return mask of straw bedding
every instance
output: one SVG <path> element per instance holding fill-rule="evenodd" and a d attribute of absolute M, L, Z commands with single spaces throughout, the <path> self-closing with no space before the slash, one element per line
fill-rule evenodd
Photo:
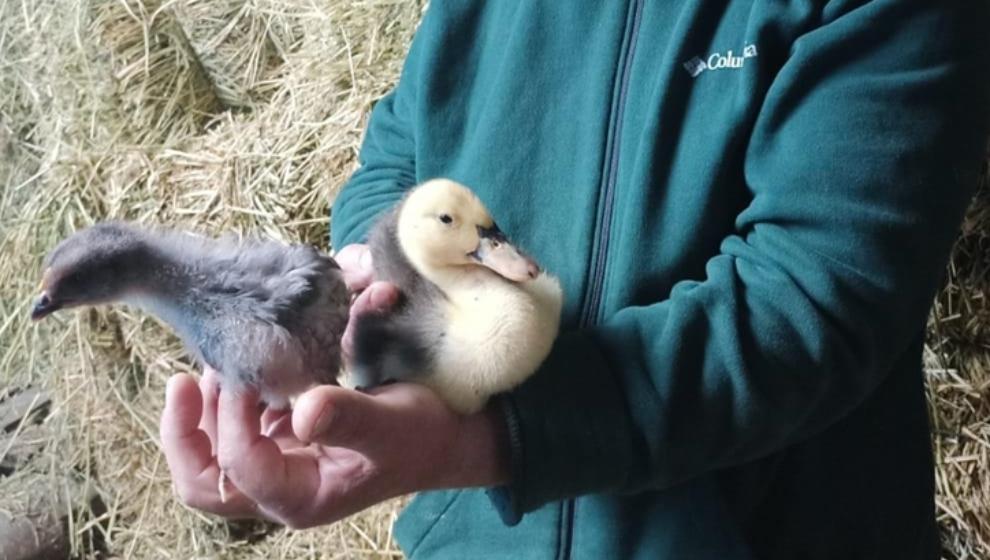
<path fill-rule="evenodd" d="M 990 558 L 990 299 L 990 174 L 985 165 L 981 187 L 968 212 L 946 273 L 946 280 L 929 321 L 928 345 L 925 359 L 936 461 L 937 512 L 941 525 L 945 556 L 962 560 Z"/>
<path fill-rule="evenodd" d="M 25 480 L 39 480 L 63 496 L 96 496 L 68 520 L 74 554 L 80 557 L 183 558 L 380 558 L 400 556 L 389 531 L 399 503 L 388 503 L 325 529 L 295 532 L 253 522 L 226 523 L 184 508 L 175 501 L 156 439 L 165 381 L 173 372 L 193 370 L 173 335 L 155 320 L 120 309 L 80 312 L 34 326 L 25 319 L 42 255 L 63 235 L 96 220 L 110 217 L 190 226 L 205 232 L 246 231 L 327 247 L 327 205 L 351 171 L 370 106 L 393 84 L 426 0 L 85 0 L 0 0 L 0 401 L 18 388 L 41 387 L 53 397 L 44 425 L 52 435 L 31 462 L 0 479 L 0 495 L 10 504 L 29 497 Z M 950 558 L 990 558 L 990 316 L 989 197 L 985 189 L 967 218 L 932 319 L 926 360 L 937 454 L 938 511 Z"/>
<path fill-rule="evenodd" d="M 65 314 L 48 325 L 25 322 L 31 293 L 37 289 L 39 259 L 63 235 L 94 220 L 108 217 L 189 226 L 206 232 L 247 231 L 326 247 L 328 202 L 352 169 L 369 109 L 396 79 L 424 1 L 301 1 L 13 0 L 0 3 L 0 339 L 0 401 L 12 387 L 43 386 L 54 396 L 46 424 L 55 435 L 29 465 L 0 480 L 0 494 L 8 505 L 30 497 L 25 481 L 41 478 L 56 492 L 98 496 L 91 510 L 77 511 L 69 523 L 75 552 L 81 557 L 180 558 L 386 558 L 400 555 L 389 533 L 398 503 L 385 504 L 332 527 L 295 533 L 259 523 L 226 523 L 186 509 L 175 501 L 156 438 L 165 380 L 174 372 L 193 370 L 174 336 L 156 320 L 120 309 Z"/>

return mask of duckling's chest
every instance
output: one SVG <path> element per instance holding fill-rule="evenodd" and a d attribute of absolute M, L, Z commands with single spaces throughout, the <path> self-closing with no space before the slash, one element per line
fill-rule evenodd
<path fill-rule="evenodd" d="M 560 290 L 555 280 L 542 278 L 519 286 L 506 282 L 482 283 L 469 290 L 449 292 L 444 320 L 444 336 L 435 351 L 431 372 L 423 381 L 439 392 L 457 410 L 465 413 L 478 410 L 490 395 L 510 389 L 531 374 L 548 353 L 559 326 Z"/>
<path fill-rule="evenodd" d="M 450 340 L 457 343 L 479 345 L 484 348 L 493 348 L 502 345 L 511 346 L 511 339 L 516 338 L 522 326 L 531 319 L 535 311 L 532 299 L 525 292 L 507 285 L 507 282 L 478 281 L 460 290 L 448 294 L 450 299 L 446 311 L 447 328 Z"/>

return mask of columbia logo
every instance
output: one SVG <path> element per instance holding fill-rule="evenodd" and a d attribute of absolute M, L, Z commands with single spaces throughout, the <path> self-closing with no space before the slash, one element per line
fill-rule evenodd
<path fill-rule="evenodd" d="M 748 44 L 744 46 L 742 56 L 734 55 L 731 49 L 724 54 L 717 52 L 710 55 L 704 59 L 698 56 L 692 58 L 683 64 L 684 67 L 692 78 L 696 77 L 707 70 L 717 70 L 730 68 L 737 69 L 743 67 L 747 59 L 756 57 L 758 54 L 756 44 Z"/>

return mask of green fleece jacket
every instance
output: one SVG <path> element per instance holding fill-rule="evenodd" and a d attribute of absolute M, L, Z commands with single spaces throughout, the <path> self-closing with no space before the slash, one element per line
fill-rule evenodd
<path fill-rule="evenodd" d="M 976 184 L 988 128 L 988 2 L 973 0 L 573 0 L 435 0 L 421 22 L 398 86 L 373 109 L 357 171 L 332 206 L 333 246 L 361 242 L 374 219 L 417 183 L 442 175 L 472 186 L 510 237 L 561 279 L 566 298 L 561 335 L 545 364 L 528 382 L 499 399 L 511 437 L 512 484 L 502 489 L 424 493 L 403 514 L 395 531 L 411 558 L 762 559 L 937 558 L 932 462 L 921 363 L 926 317 L 963 210 Z"/>

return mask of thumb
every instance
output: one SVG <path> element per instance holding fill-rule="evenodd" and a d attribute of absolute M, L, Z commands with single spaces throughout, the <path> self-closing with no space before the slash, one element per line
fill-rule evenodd
<path fill-rule="evenodd" d="M 353 353 L 354 326 L 357 318 L 366 313 L 379 313 L 387 311 L 397 304 L 400 294 L 397 286 L 388 282 L 381 281 L 373 283 L 357 296 L 350 308 L 350 316 L 341 339 L 341 343 L 345 358 L 348 362 Z"/>
<path fill-rule="evenodd" d="M 306 392 L 297 399 L 293 412 L 292 425 L 294 433 L 301 441 L 351 449 L 367 456 L 373 456 L 410 444 L 409 432 L 430 433 L 441 441 L 459 426 L 459 416 L 454 413 L 430 390 L 417 384 L 395 383 L 376 388 L 372 395 L 337 386 L 318 386 Z"/>
<path fill-rule="evenodd" d="M 369 246 L 364 244 L 350 244 L 340 249 L 333 257 L 341 269 L 345 283 L 351 292 L 357 292 L 362 290 L 372 282 L 374 274 L 371 252 Z"/>
<path fill-rule="evenodd" d="M 306 392 L 297 399 L 292 414 L 292 427 L 297 437 L 304 442 L 317 443 L 328 446 L 349 448 L 364 453 L 373 451 L 372 447 L 382 441 L 381 437 L 385 431 L 383 425 L 391 416 L 386 408 L 372 396 L 352 390 L 336 386 L 320 386 Z"/>

